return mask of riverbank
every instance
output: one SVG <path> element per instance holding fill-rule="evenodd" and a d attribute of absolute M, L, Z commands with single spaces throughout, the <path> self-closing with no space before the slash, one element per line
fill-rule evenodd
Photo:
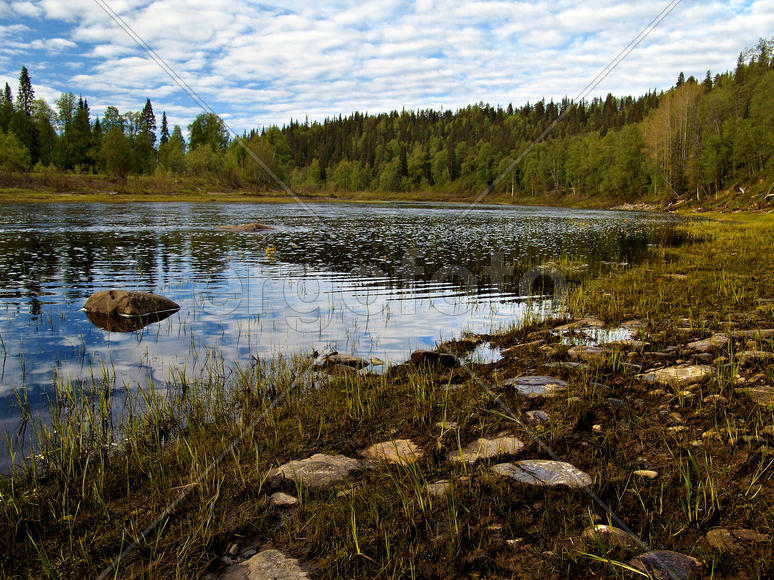
<path fill-rule="evenodd" d="M 481 192 L 467 193 L 435 191 L 398 192 L 300 192 L 249 190 L 220 183 L 212 183 L 202 179 L 177 176 L 133 176 L 126 178 L 113 178 L 101 175 L 80 175 L 50 172 L 0 175 L 0 202 L 75 203 L 132 203 L 136 202 L 235 203 L 346 202 L 416 202 L 471 203 L 631 210 L 636 211 L 681 211 L 690 212 L 713 211 L 774 211 L 774 197 L 771 186 L 762 180 L 743 188 L 736 187 L 710 196 L 682 195 L 658 195 L 632 200 L 624 200 L 614 195 L 579 195 L 568 192 L 555 192 L 543 195 L 530 195 L 493 192 L 485 195 Z"/>
<path fill-rule="evenodd" d="M 613 577 L 643 563 L 638 554 L 665 549 L 687 557 L 659 554 L 656 560 L 718 576 L 769 576 L 772 572 L 774 437 L 774 301 L 774 215 L 742 213 L 680 224 L 687 241 L 679 247 L 652 248 L 646 263 L 581 281 L 567 296 L 568 320 L 536 320 L 497 334 L 461 337 L 438 350 L 461 357 L 486 343 L 503 357 L 496 362 L 446 366 L 427 354 L 379 375 L 361 375 L 345 366 L 314 373 L 308 356 L 269 364 L 253 361 L 232 373 L 213 355 L 207 385 L 176 377 L 167 392 L 111 393 L 109 383 L 96 378 L 85 398 L 62 384 L 54 424 L 36 431 L 41 453 L 0 486 L 0 568 L 5 576 L 97 576 L 147 528 L 143 541 L 122 558 L 119 577 L 238 576 L 245 566 L 261 568 L 280 559 L 317 577 Z M 109 395 L 133 398 L 133 409 L 120 437 L 114 437 L 106 402 Z M 565 461 L 579 471 L 560 465 L 563 485 L 534 485 L 549 478 L 534 469 L 557 466 L 517 461 Z M 602 323 L 611 331 L 613 344 L 581 347 Z M 600 523 L 630 530 L 623 532 L 587 531 Z M 313 465 L 296 463 L 313 457 L 325 473 L 315 478 Z"/>

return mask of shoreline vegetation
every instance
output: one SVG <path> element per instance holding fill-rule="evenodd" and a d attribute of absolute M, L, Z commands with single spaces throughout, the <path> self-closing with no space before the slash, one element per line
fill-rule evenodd
<path fill-rule="evenodd" d="M 337 191 L 310 192 L 300 191 L 291 195 L 282 190 L 267 191 L 225 187 L 198 179 L 182 177 L 134 176 L 126 178 L 117 178 L 100 175 L 76 175 L 59 173 L 0 174 L 0 201 L 7 203 L 205 203 L 291 203 L 301 201 L 311 203 L 369 203 L 426 202 L 470 204 L 480 199 L 479 204 L 565 207 L 591 209 L 613 209 L 641 211 L 715 212 L 770 212 L 774 209 L 774 183 L 769 186 L 762 178 L 747 188 L 722 190 L 707 199 L 688 194 L 669 198 L 647 197 L 624 202 L 616 196 L 551 194 L 530 195 L 495 192 L 483 195 L 483 191 L 468 194 L 432 191 L 395 192 Z"/>
<path fill-rule="evenodd" d="M 627 577 L 642 568 L 659 578 L 658 566 L 667 564 L 681 577 L 768 577 L 774 573 L 774 329 L 774 216 L 765 213 L 711 214 L 678 225 L 688 240 L 679 247 L 653 247 L 644 263 L 575 281 L 566 299 L 567 318 L 544 320 L 534 317 L 515 327 L 456 339 L 437 347 L 445 356 L 422 354 L 379 375 L 363 375 L 341 363 L 325 371 L 313 371 L 308 354 L 270 362 L 247 361 L 234 371 L 213 354 L 209 381 L 190 381 L 183 370 L 163 392 L 143 385 L 135 392 L 115 393 L 109 370 L 86 386 L 59 384 L 52 405 L 53 423 L 44 427 L 25 414 L 25 426 L 37 444 L 34 460 L 16 456 L 17 470 L 0 482 L 0 571 L 8 577 L 85 577 L 98 575 L 178 498 L 185 497 L 121 560 L 118 577 L 245 577 L 248 568 L 266 570 L 272 562 L 314 577 Z M 449 355 L 463 356 L 484 342 L 501 350 L 502 361 L 446 366 Z M 588 330 L 601 326 L 630 332 L 626 340 L 584 348 Z M 565 482 L 554 486 L 534 485 L 541 478 L 523 476 L 560 458 Z M 121 425 L 113 425 L 108 401 L 115 396 L 125 397 L 129 411 Z M 587 489 L 609 506 L 608 513 Z"/>

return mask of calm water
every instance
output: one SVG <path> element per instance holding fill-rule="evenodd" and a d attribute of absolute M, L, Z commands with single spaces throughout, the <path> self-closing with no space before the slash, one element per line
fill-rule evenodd
<path fill-rule="evenodd" d="M 184 364 L 189 375 L 195 375 L 209 352 L 221 352 L 226 364 L 249 363 L 251 356 L 268 357 L 277 353 L 329 348 L 400 363 L 417 347 L 429 347 L 464 330 L 486 331 L 519 318 L 526 309 L 524 280 L 530 281 L 529 267 L 569 254 L 596 269 L 611 267 L 602 262 L 632 262 L 642 255 L 649 243 L 670 243 L 673 220 L 668 216 L 635 213 L 532 208 L 480 207 L 467 213 L 463 207 L 422 204 L 363 205 L 323 204 L 311 206 L 311 213 L 296 205 L 156 204 L 40 205 L 19 204 L 0 207 L 0 416 L 2 427 L 12 432 L 18 420 L 14 392 L 24 390 L 32 406 L 43 410 L 53 380 L 84 380 L 104 367 L 115 373 L 116 385 L 130 388 L 138 382 L 164 384 L 171 371 Z M 166 320 L 131 333 L 107 332 L 91 324 L 81 309 L 90 293 L 109 288 L 138 289 L 162 294 L 181 304 L 181 310 Z M 217 230 L 217 225 L 265 222 L 276 229 L 261 234 Z"/>

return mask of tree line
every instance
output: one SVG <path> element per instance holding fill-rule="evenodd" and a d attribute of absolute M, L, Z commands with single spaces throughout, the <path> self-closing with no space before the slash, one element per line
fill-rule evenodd
<path fill-rule="evenodd" d="M 755 47 L 740 53 L 735 69 L 699 80 L 681 74 L 669 90 L 619 98 L 612 95 L 576 103 L 566 99 L 502 108 L 481 103 L 454 111 L 417 110 L 376 114 L 354 113 L 317 122 L 291 120 L 288 124 L 249 131 L 233 141 L 222 119 L 211 113 L 200 114 L 188 127 L 189 143 L 177 124 L 170 132 L 164 112 L 158 128 L 150 98 L 141 111 L 121 113 L 112 106 L 92 122 L 87 100 L 64 92 L 51 108 L 43 99 L 36 99 L 27 69 L 22 68 L 15 97 L 7 83 L 0 99 L 0 168 L 7 172 L 51 169 L 122 176 L 153 173 L 194 176 L 234 188 L 267 189 L 278 188 L 267 172 L 250 157 L 253 152 L 295 190 L 305 192 L 328 191 L 434 191 L 469 193 L 487 188 L 523 195 L 567 194 L 596 195 L 631 200 L 645 196 L 706 195 L 774 173 L 774 42 L 762 38 Z M 553 123 L 555 128 L 508 173 L 506 169 Z"/>

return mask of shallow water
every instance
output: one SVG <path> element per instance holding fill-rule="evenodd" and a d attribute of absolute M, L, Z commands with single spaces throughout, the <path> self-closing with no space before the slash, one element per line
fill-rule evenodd
<path fill-rule="evenodd" d="M 53 380 L 80 382 L 107 369 L 120 388 L 150 382 L 163 385 L 174 369 L 183 366 L 192 377 L 211 353 L 217 352 L 227 364 L 249 364 L 251 357 L 269 357 L 281 353 L 329 349 L 396 362 L 404 361 L 414 348 L 427 347 L 465 331 L 482 332 L 517 321 L 526 312 L 529 297 L 540 293 L 535 282 L 572 278 L 572 272 L 530 269 L 568 255 L 584 268 L 603 269 L 637 261 L 651 244 L 670 243 L 673 221 L 670 216 L 637 213 L 481 206 L 469 211 L 463 206 L 432 204 L 317 204 L 312 206 L 208 203 L 204 204 L 116 204 L 8 205 L 0 210 L 0 421 L 11 432 L 19 421 L 13 391 L 24 391 L 32 408 L 44 409 Z M 129 333 L 108 332 L 91 324 L 81 309 L 89 294 L 109 287 L 157 292 L 179 303 L 182 310 L 165 320 Z M 218 230 L 216 226 L 259 221 L 275 227 L 272 231 L 253 233 Z M 550 298 L 537 296 L 532 308 L 551 308 Z"/>

